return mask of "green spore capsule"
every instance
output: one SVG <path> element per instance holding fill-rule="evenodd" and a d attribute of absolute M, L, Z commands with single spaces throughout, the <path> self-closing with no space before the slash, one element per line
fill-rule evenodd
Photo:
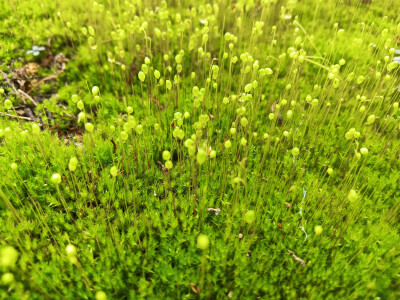
<path fill-rule="evenodd" d="M 58 173 L 56 173 L 52 175 L 51 180 L 53 183 L 57 185 L 61 183 L 61 175 Z"/>
<path fill-rule="evenodd" d="M 253 210 L 249 210 L 245 213 L 244 218 L 245 222 L 249 224 L 250 224 L 254 223 L 255 219 L 255 211 Z"/>
<path fill-rule="evenodd" d="M 197 238 L 197 247 L 203 250 L 206 250 L 208 247 L 210 242 L 208 236 L 203 234 L 200 234 Z"/>
<path fill-rule="evenodd" d="M 19 254 L 18 253 L 16 249 L 11 246 L 7 246 L 0 249 L 0 266 L 7 268 L 14 267 L 18 259 Z"/>
<path fill-rule="evenodd" d="M 118 174 L 118 168 L 115 166 L 114 166 L 110 168 L 110 174 L 114 177 L 116 177 Z"/>
<path fill-rule="evenodd" d="M 323 230 L 322 226 L 318 225 L 314 227 L 314 231 L 316 235 L 320 235 L 323 231 Z"/>

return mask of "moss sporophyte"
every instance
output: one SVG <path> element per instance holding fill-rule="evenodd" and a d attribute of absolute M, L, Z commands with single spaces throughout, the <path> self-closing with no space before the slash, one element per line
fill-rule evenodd
<path fill-rule="evenodd" d="M 400 149 L 399 72 L 400 1 L 273 0 L 247 1 L 102 1 L 2 1 L 0 23 L 0 299 L 246 299 L 399 299 L 400 241 L 398 212 L 400 205 Z"/>

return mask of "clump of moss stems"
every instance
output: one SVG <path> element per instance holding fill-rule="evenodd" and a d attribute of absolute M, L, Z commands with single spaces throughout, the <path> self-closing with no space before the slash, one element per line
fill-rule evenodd
<path fill-rule="evenodd" d="M 18 119 L 16 99 L 7 85 L 0 95 L 4 117 L 0 124 L 0 168 L 3 180 L 0 184 L 0 247 L 12 246 L 18 252 L 18 260 L 9 263 L 12 251 L 0 256 L 1 296 L 60 298 L 223 298 L 319 298 L 340 297 L 361 298 L 398 296 L 399 240 L 399 161 L 398 65 L 394 60 L 397 35 L 400 29 L 398 16 L 377 17 L 379 10 L 389 11 L 389 0 L 380 5 L 336 5 L 336 1 L 317 2 L 265 1 L 258 2 L 199 4 L 182 1 L 175 5 L 145 3 L 73 1 L 71 7 L 58 1 L 60 14 L 44 6 L 42 12 L 50 16 L 73 56 L 71 65 L 84 63 L 82 74 L 72 82 L 73 90 L 68 103 L 76 112 L 76 126 L 83 128 L 83 136 L 63 139 L 52 131 L 51 120 L 45 118 L 40 125 Z M 30 23 L 20 1 L 17 5 L 19 26 Z"/>

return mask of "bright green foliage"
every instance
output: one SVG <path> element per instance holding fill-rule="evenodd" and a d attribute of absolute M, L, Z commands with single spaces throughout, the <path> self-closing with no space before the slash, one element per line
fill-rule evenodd
<path fill-rule="evenodd" d="M 5 0 L 0 4 L 0 299 L 399 299 L 400 241 L 400 152 L 399 69 L 400 0 L 341 0 L 151 1 Z"/>

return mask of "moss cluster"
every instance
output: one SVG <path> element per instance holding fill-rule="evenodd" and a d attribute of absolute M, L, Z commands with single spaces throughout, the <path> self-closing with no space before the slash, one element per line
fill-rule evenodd
<path fill-rule="evenodd" d="M 13 299 L 291 299 L 396 299 L 400 297 L 400 249 L 399 218 L 400 200 L 399 71 L 400 1 L 331 0 L 161 1 L 6 0 L 0 4 L 0 298 Z"/>

